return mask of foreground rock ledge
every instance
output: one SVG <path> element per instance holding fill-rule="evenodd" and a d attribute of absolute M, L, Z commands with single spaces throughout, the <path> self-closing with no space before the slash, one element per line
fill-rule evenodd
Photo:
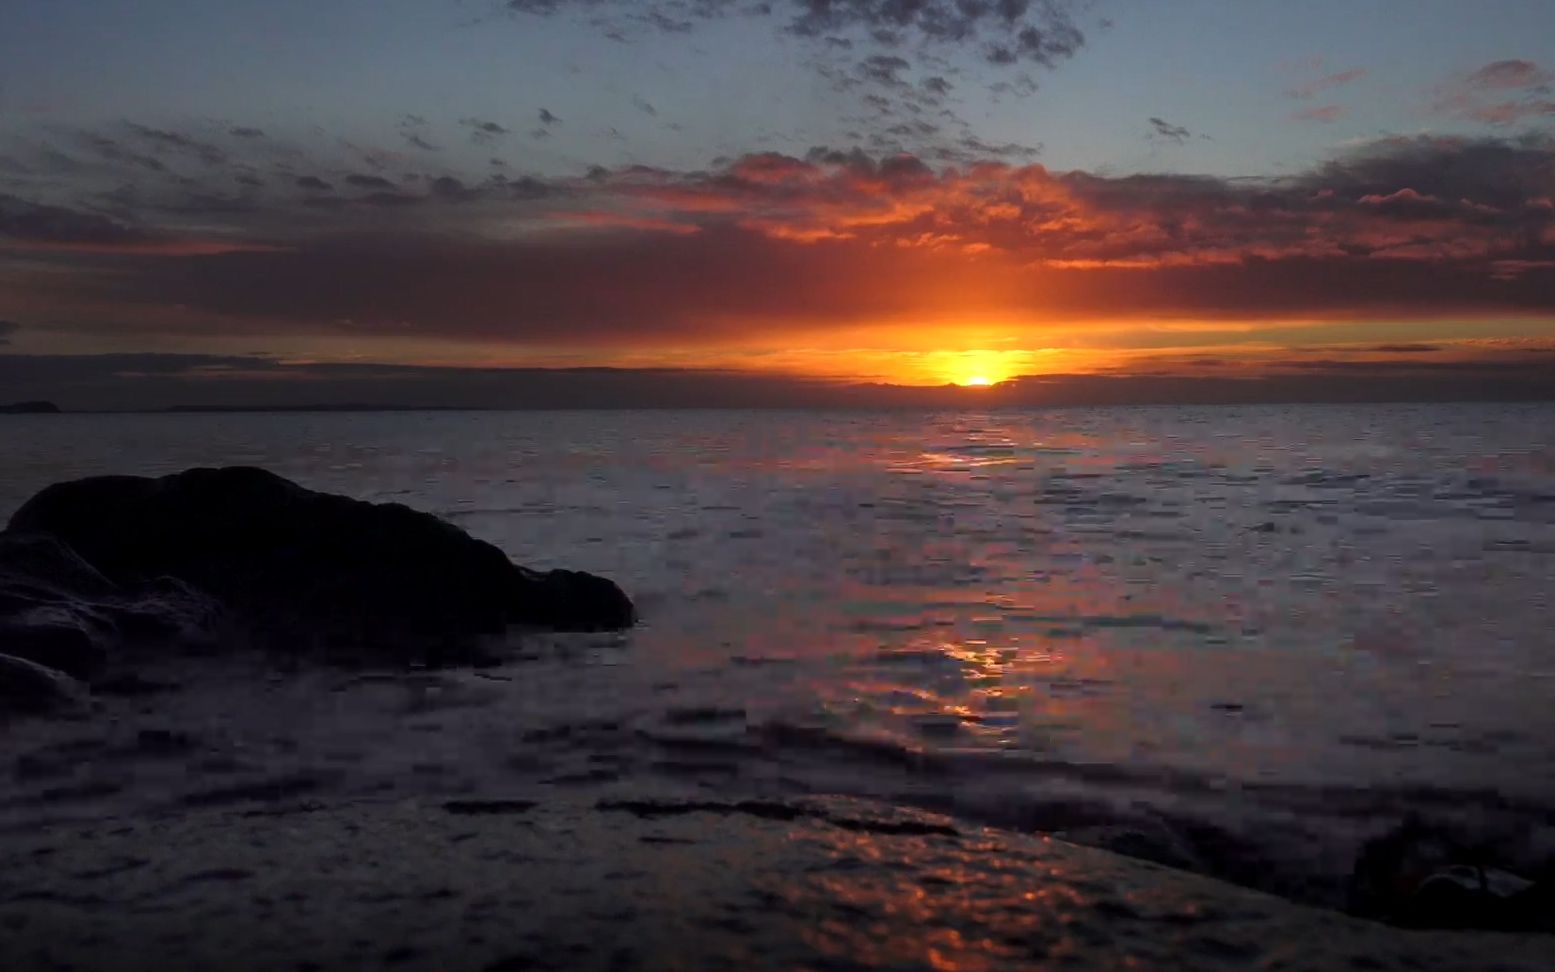
<path fill-rule="evenodd" d="M 259 468 L 189 469 L 160 479 L 125 476 L 96 477 L 49 486 L 18 509 L 0 538 L 0 650 L 81 678 L 89 675 L 117 645 L 134 640 L 186 641 L 210 636 L 212 614 L 235 614 L 244 624 L 284 632 L 295 644 L 318 632 L 353 635 L 364 643 L 470 637 L 520 625 L 572 632 L 627 628 L 634 622 L 633 604 L 613 582 L 567 569 L 538 572 L 511 563 L 502 551 L 427 513 L 396 504 L 375 504 L 307 489 Z"/>
<path fill-rule="evenodd" d="M 766 804 L 653 803 L 649 814 L 636 803 L 511 799 L 493 799 L 303 808 L 270 807 L 50 826 L 7 836 L 0 849 L 0 967 L 15 971 L 69 967 L 86 970 L 369 968 L 473 970 L 566 969 L 1027 969 L 1542 970 L 1555 969 L 1555 938 L 1484 933 L 1405 932 L 1100 851 L 847 800 L 815 799 L 794 814 L 765 812 Z"/>

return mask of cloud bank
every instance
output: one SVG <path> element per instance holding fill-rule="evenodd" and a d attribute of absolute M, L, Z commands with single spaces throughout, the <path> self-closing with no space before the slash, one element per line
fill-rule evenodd
<path fill-rule="evenodd" d="M 398 177 L 324 168 L 232 194 L 199 183 L 119 202 L 111 218 L 91 191 L 62 205 L 0 196 L 0 254 L 26 255 L 6 276 L 13 316 L 67 297 L 71 312 L 54 311 L 60 326 L 90 326 L 89 306 L 126 327 L 169 328 L 181 320 L 206 331 L 318 333 L 498 340 L 534 345 L 647 345 L 668 339 L 711 342 L 794 328 L 820 330 L 862 322 L 986 315 L 1037 322 L 1164 318 L 1548 315 L 1555 304 L 1555 142 L 1533 138 L 1389 138 L 1356 147 L 1306 172 L 1284 179 L 1236 180 L 1190 175 L 1105 176 L 1000 160 L 936 166 L 916 157 L 816 148 L 802 157 L 755 152 L 694 172 L 630 166 L 564 179 L 495 174 L 475 181 L 429 171 Z"/>

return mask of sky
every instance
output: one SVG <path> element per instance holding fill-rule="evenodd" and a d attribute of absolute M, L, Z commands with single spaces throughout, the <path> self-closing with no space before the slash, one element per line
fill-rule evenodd
<path fill-rule="evenodd" d="M 1555 5 L 1546 0 L 1225 0 L 227 0 L 9 0 L 0 11 L 0 399 L 47 398 L 79 408 L 370 403 L 474 406 L 1053 403 L 1555 397 Z"/>

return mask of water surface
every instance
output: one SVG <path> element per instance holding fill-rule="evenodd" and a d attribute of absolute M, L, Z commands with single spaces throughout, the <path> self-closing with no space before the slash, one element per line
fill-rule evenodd
<path fill-rule="evenodd" d="M 194 465 L 259 464 L 311 487 L 437 512 L 533 567 L 569 566 L 613 576 L 638 601 L 643 623 L 625 636 L 528 639 L 512 664 L 492 673 L 428 673 L 413 681 L 315 673 L 258 675 L 244 692 L 167 694 L 129 719 L 193 721 L 228 759 L 135 769 L 136 794 L 150 774 L 166 792 L 188 792 L 192 773 L 309 772 L 348 792 L 614 787 L 857 793 L 1022 825 L 1067 828 L 1205 817 L 1244 829 L 1321 831 L 1341 843 L 1420 806 L 1540 817 L 1555 804 L 1555 406 L 1403 406 L 1146 408 L 939 413 L 639 412 L 17 416 L 0 419 L 0 517 L 50 481 L 100 473 L 161 474 Z M 108 761 L 84 777 L 118 780 Z"/>

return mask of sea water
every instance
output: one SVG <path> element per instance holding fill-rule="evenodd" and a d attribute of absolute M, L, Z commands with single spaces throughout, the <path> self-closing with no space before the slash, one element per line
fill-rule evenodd
<path fill-rule="evenodd" d="M 118 736 L 173 725 L 196 741 L 180 759 L 79 758 L 67 783 L 95 796 L 87 809 L 192 799 L 234 781 L 296 780 L 303 791 L 350 796 L 582 789 L 779 794 L 839 793 L 923 806 L 1003 825 L 1096 837 L 1205 828 L 1295 881 L 1336 881 L 1361 838 L 1411 813 L 1465 815 L 1536 829 L 1555 807 L 1555 405 L 1447 405 L 1186 407 L 935 412 L 651 411 L 77 415 L 0 417 L 0 519 L 49 482 L 102 473 L 162 474 L 197 465 L 261 465 L 309 487 L 435 512 L 533 568 L 572 567 L 613 577 L 637 602 L 642 623 L 622 635 L 513 637 L 499 669 L 414 673 L 252 669 L 118 705 L 98 747 L 112 753 Z M 59 741 L 39 727 L 11 730 L 13 758 Z M 7 813 L 72 810 L 22 788 Z"/>

